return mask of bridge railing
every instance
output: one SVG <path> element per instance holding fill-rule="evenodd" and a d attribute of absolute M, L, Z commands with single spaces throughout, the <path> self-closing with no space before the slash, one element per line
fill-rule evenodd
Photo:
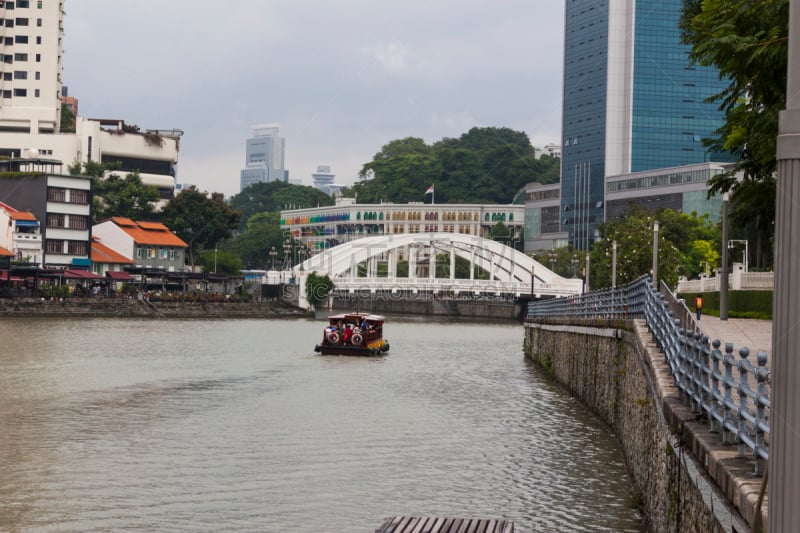
<path fill-rule="evenodd" d="M 708 420 L 710 432 L 719 434 L 723 443 L 738 444 L 738 457 L 752 456 L 755 460 L 755 475 L 762 475 L 769 455 L 767 436 L 770 430 L 768 421 L 770 408 L 769 389 L 771 374 L 767 367 L 767 353 L 757 353 L 755 365 L 749 358 L 750 352 L 747 347 L 741 347 L 736 358 L 733 343 L 716 340 L 710 343 L 709 338 L 700 331 L 695 322 L 675 312 L 686 307 L 664 285 L 660 292 L 654 288 L 648 276 L 644 276 L 623 287 L 594 291 L 578 297 L 530 302 L 528 310 L 528 319 L 551 317 L 600 318 L 644 318 L 665 358 L 681 396 L 694 413 Z"/>

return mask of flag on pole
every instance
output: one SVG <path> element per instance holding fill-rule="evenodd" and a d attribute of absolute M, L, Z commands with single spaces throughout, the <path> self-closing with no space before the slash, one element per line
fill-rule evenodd
<path fill-rule="evenodd" d="M 434 186 L 433 184 L 426 190 L 425 195 L 429 194 L 433 194 L 434 192 Z"/>
<path fill-rule="evenodd" d="M 435 204 L 434 184 L 433 184 L 426 190 L 425 194 L 427 197 L 427 194 L 431 194 L 432 196 L 431 203 L 432 205 Z"/>

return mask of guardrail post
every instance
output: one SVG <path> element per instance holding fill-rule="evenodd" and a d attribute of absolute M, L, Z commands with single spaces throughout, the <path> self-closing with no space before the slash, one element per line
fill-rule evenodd
<path fill-rule="evenodd" d="M 767 359 L 767 355 L 764 351 L 757 352 L 757 359 L 758 367 L 756 371 L 757 387 L 756 412 L 756 434 L 754 454 L 756 462 L 756 467 L 755 474 L 760 477 L 763 473 L 765 462 L 761 454 L 766 445 L 765 440 L 765 433 L 769 427 L 766 418 L 765 407 L 769 402 L 767 394 L 766 385 L 769 378 L 769 372 L 766 367 Z"/>
<path fill-rule="evenodd" d="M 721 375 L 719 365 L 723 355 L 719 349 L 721 342 L 717 339 L 712 342 L 713 348 L 710 355 L 713 365 L 711 372 L 712 407 L 710 415 L 710 426 L 709 430 L 712 432 L 717 432 L 721 429 L 719 420 L 722 416 L 720 409 L 720 405 L 722 401 L 722 397 L 719 385 Z"/>
<path fill-rule="evenodd" d="M 733 354 L 733 343 L 725 343 L 725 354 L 723 357 L 723 361 L 725 368 L 725 373 L 724 384 L 725 392 L 723 406 L 723 443 L 728 444 L 735 442 L 735 435 L 731 432 L 730 427 L 733 418 L 732 413 L 732 408 L 735 404 L 732 397 L 732 387 L 734 382 L 732 374 L 732 369 L 735 362 Z"/>
<path fill-rule="evenodd" d="M 748 402 L 749 382 L 747 370 L 749 363 L 747 359 L 750 353 L 748 347 L 744 347 L 739 350 L 740 359 L 737 363 L 739 374 L 739 381 L 737 389 L 739 396 L 738 423 L 738 456 L 742 458 L 746 457 L 746 441 L 749 434 L 747 426 L 747 416 L 749 412 Z"/>
<path fill-rule="evenodd" d="M 703 334 L 701 341 L 700 359 L 697 362 L 697 378 L 696 385 L 699 389 L 699 393 L 698 397 L 700 412 L 705 413 L 706 409 L 710 407 L 710 388 L 709 384 L 710 370 L 710 366 L 709 362 L 710 358 L 709 338 Z"/>

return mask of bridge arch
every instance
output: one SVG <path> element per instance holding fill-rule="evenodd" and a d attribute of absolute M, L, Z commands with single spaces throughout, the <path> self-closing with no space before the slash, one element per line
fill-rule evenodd
<path fill-rule="evenodd" d="M 379 278 L 385 282 L 397 279 L 397 263 L 401 253 L 409 262 L 408 282 L 414 281 L 420 285 L 435 278 L 435 262 L 437 254 L 447 254 L 450 258 L 450 279 L 454 280 L 454 269 L 455 257 L 461 257 L 470 263 L 470 280 L 457 280 L 479 291 L 482 286 L 503 283 L 505 292 L 531 293 L 532 273 L 540 294 L 551 296 L 568 296 L 582 293 L 582 280 L 563 278 L 527 255 L 501 243 L 473 235 L 453 233 L 419 233 L 414 234 L 394 234 L 368 237 L 355 240 L 333 247 L 302 262 L 298 267 L 300 271 L 313 272 L 330 276 L 338 286 L 347 281 L 351 284 L 374 285 L 377 277 L 377 260 L 388 262 L 388 272 L 386 278 Z M 489 280 L 474 280 L 474 266 L 489 273 Z M 427 277 L 417 277 L 417 269 L 424 261 L 428 262 Z M 366 265 L 367 277 L 359 277 L 358 271 L 359 265 Z"/>

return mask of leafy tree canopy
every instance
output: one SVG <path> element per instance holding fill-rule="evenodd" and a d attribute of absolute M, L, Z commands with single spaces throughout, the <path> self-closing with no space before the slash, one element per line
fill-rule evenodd
<path fill-rule="evenodd" d="M 360 181 L 344 194 L 351 194 L 363 203 L 386 201 L 400 203 L 412 201 L 431 201 L 431 196 L 424 193 L 434 183 L 436 203 L 511 203 L 518 191 L 529 182 L 554 183 L 559 179 L 560 159 L 547 156 L 537 159 L 526 134 L 506 128 L 479 128 L 475 127 L 457 139 L 447 138 L 428 146 L 422 139 L 411 137 L 390 141 L 369 162 L 364 164 L 360 172 Z"/>
<path fill-rule="evenodd" d="M 306 298 L 310 304 L 314 306 L 326 300 L 329 294 L 334 288 L 334 282 L 330 279 L 328 275 L 318 275 L 312 271 L 307 277 L 305 286 L 306 290 Z"/>
<path fill-rule="evenodd" d="M 243 267 L 242 262 L 238 256 L 232 253 L 223 250 L 207 249 L 200 254 L 199 260 L 199 264 L 203 267 L 203 271 L 209 273 L 213 272 L 215 273 L 235 276 L 239 276 Z"/>
<path fill-rule="evenodd" d="M 692 46 L 691 59 L 699 64 L 715 66 L 729 83 L 728 87 L 713 98 L 726 113 L 725 124 L 716 131 L 716 137 L 703 141 L 713 150 L 730 152 L 739 160 L 735 168 L 744 175 L 743 181 L 737 182 L 733 172 L 715 176 L 710 183 L 712 192 L 731 192 L 732 215 L 731 221 L 756 242 L 756 257 L 759 264 L 768 263 L 771 257 L 769 242 L 774 223 L 776 152 L 779 112 L 785 107 L 787 76 L 789 0 L 685 0 L 680 24 L 685 42 Z"/>
<path fill-rule="evenodd" d="M 188 251 L 190 264 L 194 266 L 195 252 L 213 248 L 220 241 L 230 236 L 232 231 L 238 227 L 241 214 L 233 209 L 224 201 L 223 193 L 213 193 L 209 196 L 193 187 L 182 191 L 168 203 L 161 214 L 161 221 L 189 245 Z"/>
<path fill-rule="evenodd" d="M 334 205 L 334 200 L 328 195 L 313 187 L 295 185 L 283 182 L 274 181 L 272 182 L 261 182 L 250 185 L 241 192 L 230 199 L 230 206 L 234 209 L 240 211 L 242 215 L 241 225 L 243 230 L 248 220 L 252 215 L 269 211 L 279 211 L 288 207 L 303 208 Z"/>
<path fill-rule="evenodd" d="M 84 174 L 92 177 L 92 185 L 94 193 L 92 214 L 94 223 L 112 217 L 126 217 L 135 220 L 150 220 L 153 216 L 153 211 L 160 198 L 159 190 L 155 187 L 144 185 L 138 173 L 130 173 L 122 177 L 114 172 L 118 168 L 118 164 L 105 164 L 92 161 L 83 164 L 77 163 L 69 167 L 69 173 L 74 174 Z"/>
<path fill-rule="evenodd" d="M 284 235 L 279 225 L 279 212 L 265 212 L 252 215 L 248 220 L 244 231 L 221 244 L 222 248 L 235 254 L 240 258 L 247 268 L 268 270 L 281 267 L 284 255 L 283 244 Z M 274 246 L 275 254 L 270 255 Z"/>

